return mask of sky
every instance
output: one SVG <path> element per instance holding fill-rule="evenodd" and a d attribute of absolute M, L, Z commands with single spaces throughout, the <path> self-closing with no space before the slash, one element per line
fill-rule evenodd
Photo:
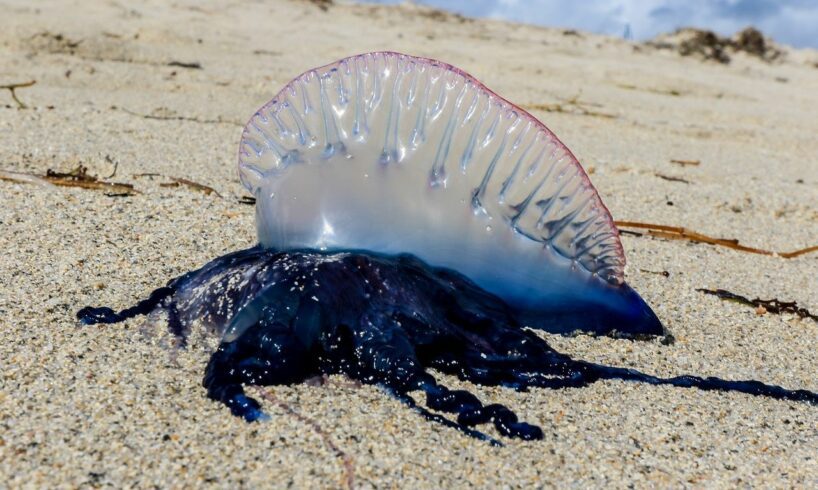
<path fill-rule="evenodd" d="M 792 46 L 818 48 L 818 0 L 415 0 L 415 2 L 459 13 L 472 17 L 485 17 L 523 22 L 545 26 L 576 29 L 622 37 L 628 26 L 633 39 L 640 40 L 650 39 L 660 33 L 672 31 L 680 27 L 696 27 L 712 30 L 722 35 L 730 35 L 750 25 L 754 26 L 778 42 Z M 403 0 L 363 0 L 372 3 L 391 4 L 402 3 Z"/>

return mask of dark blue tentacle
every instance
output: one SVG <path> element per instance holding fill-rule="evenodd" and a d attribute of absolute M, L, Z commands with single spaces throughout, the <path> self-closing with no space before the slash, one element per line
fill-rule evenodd
<path fill-rule="evenodd" d="M 501 447 L 505 446 L 501 442 L 477 430 L 471 428 L 466 424 L 452 421 L 440 415 L 431 412 L 425 408 L 418 405 L 414 399 L 405 392 L 393 390 L 389 390 L 391 394 L 427 420 L 440 424 L 446 427 L 452 428 L 472 438 L 490 443 L 492 446 Z"/>
<path fill-rule="evenodd" d="M 87 306 L 78 311 L 76 315 L 80 322 L 86 325 L 90 325 L 102 323 L 108 324 L 117 323 L 141 315 L 145 315 L 151 312 L 159 306 L 164 304 L 168 298 L 172 297 L 176 289 L 170 286 L 165 286 L 155 290 L 145 299 L 140 301 L 135 305 L 117 312 L 108 307 L 93 307 Z"/>
<path fill-rule="evenodd" d="M 787 400 L 807 403 L 813 405 L 818 405 L 818 393 L 802 389 L 796 390 L 790 390 L 777 385 L 767 384 L 754 380 L 727 380 L 716 377 L 704 377 L 685 375 L 667 378 L 652 376 L 630 368 L 621 368 L 581 362 L 576 362 L 586 367 L 589 379 L 605 379 L 633 381 L 656 385 L 669 385 L 682 388 L 695 388 L 706 391 L 736 392 L 756 396 L 761 396 L 781 400 Z"/>
<path fill-rule="evenodd" d="M 543 431 L 537 426 L 519 421 L 517 415 L 507 407 L 499 404 L 483 405 L 476 396 L 466 390 L 451 390 L 444 386 L 437 383 L 430 375 L 426 374 L 419 387 L 427 394 L 427 406 L 434 410 L 443 411 L 457 414 L 458 425 L 471 426 L 492 422 L 497 430 L 504 436 L 526 440 L 538 440 L 543 438 Z"/>
<path fill-rule="evenodd" d="M 497 445 L 497 441 L 467 426 L 478 425 L 451 421 L 418 405 L 407 392 L 419 389 L 426 393 L 428 409 L 459 414 L 463 412 L 484 409 L 482 403 L 473 395 L 465 391 L 453 391 L 437 383 L 433 377 L 425 371 L 415 354 L 415 348 L 404 330 L 398 327 L 398 321 L 393 317 L 369 311 L 361 318 L 359 329 L 352 337 L 358 362 L 355 371 L 348 374 L 364 382 L 383 386 L 418 413 L 427 419 L 458 430 L 464 434 Z M 542 432 L 538 427 L 519 422 L 509 409 L 502 413 L 498 412 L 480 423 L 494 422 L 495 426 L 504 436 L 531 439 L 542 439 Z"/>

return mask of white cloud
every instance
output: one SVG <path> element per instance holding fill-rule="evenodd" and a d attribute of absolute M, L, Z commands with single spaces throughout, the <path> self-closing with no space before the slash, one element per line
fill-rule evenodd
<path fill-rule="evenodd" d="M 585 0 L 579 1 L 549 0 L 415 0 L 422 3 L 476 17 L 491 17 L 548 26 L 578 29 L 618 36 L 623 34 L 626 25 L 630 25 L 632 35 L 637 39 L 645 39 L 686 26 L 710 29 L 727 36 L 749 25 L 753 25 L 780 42 L 802 47 L 810 46 L 818 48 L 818 0 Z M 400 0 L 368 0 L 380 3 L 400 3 Z"/>

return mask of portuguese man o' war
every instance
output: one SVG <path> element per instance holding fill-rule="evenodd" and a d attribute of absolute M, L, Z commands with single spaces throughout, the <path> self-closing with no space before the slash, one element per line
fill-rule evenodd
<path fill-rule="evenodd" d="M 170 330 L 183 344 L 195 327 L 219 337 L 220 345 L 208 363 L 203 383 L 209 396 L 249 422 L 267 418 L 258 402 L 244 393 L 244 386 L 297 383 L 322 374 L 342 374 L 366 383 L 380 385 L 423 416 L 477 438 L 499 443 L 474 426 L 491 422 L 501 435 L 526 439 L 542 439 L 541 428 L 519 420 L 512 410 L 500 404 L 484 404 L 468 391 L 448 389 L 436 381 L 429 368 L 475 383 L 516 389 L 581 387 L 605 378 L 745 393 L 818 404 L 818 394 L 760 383 L 685 376 L 659 378 L 633 370 L 583 362 L 558 353 L 531 329 L 560 333 L 577 331 L 634 338 L 664 334 L 664 327 L 648 305 L 624 281 L 625 257 L 613 219 L 575 157 L 542 122 L 495 94 L 465 72 L 442 62 L 384 51 L 351 57 L 300 75 L 253 115 L 243 132 L 238 153 L 241 183 L 255 196 L 258 246 L 223 256 L 173 280 L 131 308 L 118 312 L 106 307 L 82 309 L 77 315 L 84 324 L 113 323 L 157 311 L 166 311 Z M 425 392 L 426 406 L 417 404 L 411 392 Z"/>

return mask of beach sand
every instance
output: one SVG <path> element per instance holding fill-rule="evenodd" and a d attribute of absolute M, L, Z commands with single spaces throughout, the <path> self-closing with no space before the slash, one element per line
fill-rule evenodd
<path fill-rule="evenodd" d="M 762 248 L 786 251 L 818 243 L 818 53 L 788 50 L 785 58 L 770 64 L 741 53 L 726 65 L 613 38 L 494 21 L 470 20 L 415 6 L 324 5 L 320 2 L 150 2 L 131 7 L 122 2 L 0 1 L 0 85 L 37 81 L 14 92 L 0 90 L 0 170 L 41 174 L 87 166 L 88 173 L 135 185 L 141 194 L 114 198 L 100 191 L 0 181 L 0 487 L 154 486 L 283 487 L 391 487 L 813 487 L 818 486 L 818 407 L 753 396 L 605 381 L 582 389 L 516 391 L 474 386 L 440 374 L 445 385 L 470 388 L 485 402 L 503 402 L 546 432 L 543 442 L 508 441 L 499 449 L 426 421 L 374 386 L 359 387 L 338 376 L 321 385 L 265 388 L 270 423 L 247 424 L 207 397 L 200 384 L 209 353 L 202 346 L 176 351 L 163 345 L 163 336 L 147 334 L 142 317 L 113 326 L 79 327 L 74 313 L 85 305 L 129 306 L 153 288 L 224 253 L 255 243 L 254 208 L 237 202 L 245 193 L 237 179 L 235 155 L 243 123 L 290 79 L 305 70 L 356 53 L 386 49 L 439 59 L 460 67 L 545 122 L 579 158 L 615 218 L 677 225 Z M 758 381 L 817 391 L 818 322 L 789 315 L 758 314 L 755 309 L 699 293 L 695 288 L 722 288 L 751 297 L 778 298 L 818 311 L 818 253 L 791 259 L 749 254 L 703 244 L 624 235 L 628 282 L 649 302 L 676 340 L 674 344 L 546 335 L 552 346 L 577 358 L 667 376 L 686 374 Z M 212 187 L 221 197 L 186 186 L 162 187 L 172 176 Z M 698 166 L 673 164 L 672 159 L 700 161 Z M 151 172 L 169 177 L 134 177 Z"/>

